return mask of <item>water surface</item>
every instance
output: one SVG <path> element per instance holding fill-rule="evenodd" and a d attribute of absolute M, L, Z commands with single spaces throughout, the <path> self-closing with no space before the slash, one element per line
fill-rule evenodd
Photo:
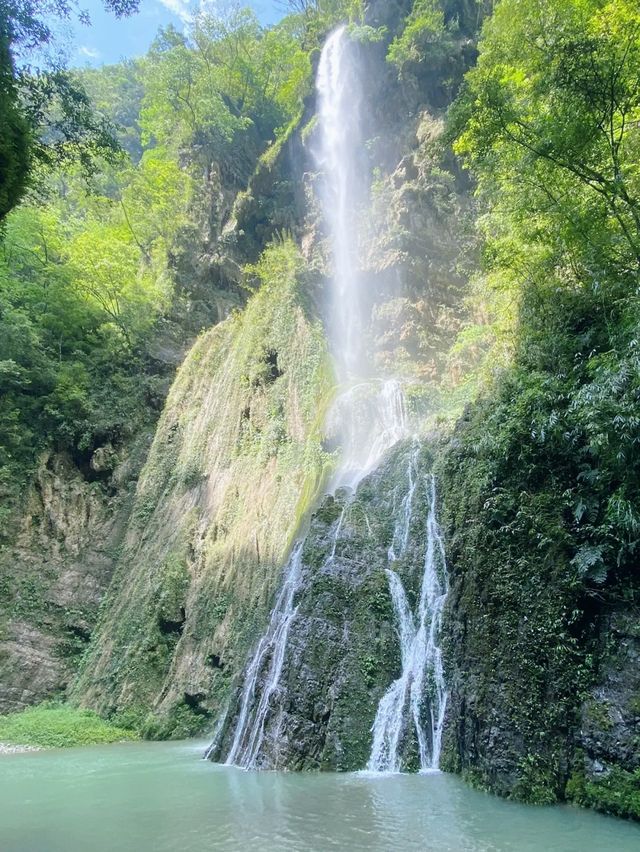
<path fill-rule="evenodd" d="M 535 808 L 509 803 L 471 789 L 454 777 L 440 774 L 373 777 L 329 774 L 256 773 L 215 765 L 200 759 L 206 743 L 134 743 L 4 756 L 0 759 L 0 851 L 5 852 L 200 852 L 218 850 L 261 852 L 324 852 L 328 850 L 433 850 L 439 852 L 473 852 L 503 850 L 558 852 L 637 852 L 640 848 L 640 826 L 569 807 Z"/>

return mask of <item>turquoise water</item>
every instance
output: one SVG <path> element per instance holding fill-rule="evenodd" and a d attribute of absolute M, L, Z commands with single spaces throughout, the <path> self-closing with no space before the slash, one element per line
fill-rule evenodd
<path fill-rule="evenodd" d="M 216 766 L 200 759 L 205 744 L 183 743 L 135 743 L 5 756 L 0 759 L 0 852 L 197 852 L 225 850 L 324 852 L 330 850 L 437 850 L 443 852 L 502 850 L 561 852 L 637 852 L 640 848 L 640 826 L 569 807 L 534 808 L 509 803 L 473 790 L 454 777 L 445 775 L 369 777 L 327 774 L 256 773 Z"/>

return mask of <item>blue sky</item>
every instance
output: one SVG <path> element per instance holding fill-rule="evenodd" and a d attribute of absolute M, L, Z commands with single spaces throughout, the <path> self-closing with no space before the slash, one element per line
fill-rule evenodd
<path fill-rule="evenodd" d="M 82 0 L 80 6 L 88 11 L 91 19 L 91 26 L 84 26 L 77 22 L 61 27 L 59 37 L 65 44 L 68 64 L 72 66 L 95 66 L 116 62 L 123 58 L 140 56 L 146 52 L 160 26 L 172 24 L 181 30 L 187 24 L 190 16 L 198 7 L 200 0 L 141 0 L 138 14 L 119 20 L 104 11 L 101 0 Z M 273 0 L 247 0 L 238 5 L 253 7 L 264 24 L 273 23 L 282 17 L 282 8 Z M 219 0 L 207 0 L 207 5 L 214 8 Z"/>

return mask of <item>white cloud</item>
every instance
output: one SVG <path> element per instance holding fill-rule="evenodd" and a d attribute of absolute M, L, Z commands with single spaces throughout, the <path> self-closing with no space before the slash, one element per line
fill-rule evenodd
<path fill-rule="evenodd" d="M 158 0 L 162 5 L 178 17 L 185 23 L 189 23 L 193 19 L 192 4 L 189 0 Z"/>
<path fill-rule="evenodd" d="M 82 46 L 78 49 L 78 53 L 82 56 L 91 59 L 96 59 L 100 58 L 101 54 L 99 50 L 86 46 Z"/>

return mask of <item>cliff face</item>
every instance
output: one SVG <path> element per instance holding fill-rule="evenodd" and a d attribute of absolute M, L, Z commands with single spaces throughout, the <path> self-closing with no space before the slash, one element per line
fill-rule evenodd
<path fill-rule="evenodd" d="M 175 288 L 169 311 L 155 327 L 140 363 L 149 372 L 136 395 L 136 403 L 144 412 L 144 422 L 127 423 L 122 434 L 82 453 L 61 451 L 54 446 L 41 455 L 30 486 L 17 502 L 11 494 L 2 508 L 3 537 L 0 543 L 0 711 L 15 711 L 46 699 L 67 697 L 78 672 L 80 660 L 89 647 L 101 605 L 117 566 L 133 506 L 137 480 L 151 447 L 155 426 L 176 371 L 200 331 L 219 323 L 246 303 L 248 293 L 241 287 L 242 265 L 257 258 L 263 245 L 277 233 L 303 221 L 295 186 L 285 176 L 293 172 L 298 152 L 293 143 L 282 144 L 275 155 L 255 166 L 265 142 L 250 133 L 237 153 L 245 171 L 241 176 L 222 174 L 219 163 L 212 162 L 199 171 L 186 153 L 184 168 L 199 172 L 199 185 L 189 218 L 181 233 L 181 243 L 169 260 Z M 238 195 L 238 183 L 255 169 L 248 191 Z M 276 205 L 281 211 L 279 218 L 271 216 Z"/>
<path fill-rule="evenodd" d="M 351 770 L 364 768 L 371 753 L 373 724 L 381 698 L 401 672 L 400 634 L 385 570 L 406 483 L 407 459 L 414 449 L 408 445 L 399 447 L 352 494 L 344 490 L 328 498 L 311 518 L 309 532 L 301 537 L 298 563 L 286 565 L 272 620 L 256 638 L 241 676 L 234 685 L 227 712 L 221 719 L 211 756 L 263 767 L 315 768 Z M 461 302 L 473 256 L 472 208 L 468 185 L 442 141 L 442 101 L 434 95 L 436 85 L 422 86 L 415 76 L 400 81 L 385 59 L 386 45 L 366 44 L 359 46 L 364 81 L 363 104 L 365 144 L 361 154 L 371 180 L 369 198 L 361 221 L 353 221 L 353 240 L 360 243 L 371 323 L 370 350 L 372 370 L 404 376 L 409 390 L 408 408 L 420 428 L 443 409 L 440 384 L 449 367 L 449 353 L 464 311 Z M 398 568 L 412 606 L 417 604 L 425 559 L 425 527 L 428 510 L 426 479 L 430 463 L 429 449 L 422 447 L 415 475 L 420 484 L 415 495 L 409 541 Z M 312 192 L 303 243 L 310 264 L 324 263 L 326 245 Z M 399 759 L 403 767 L 419 768 L 418 743 L 410 725 L 400 734 Z M 292 611 L 282 609 L 289 587 Z M 306 133 L 310 149 L 314 146 L 313 125 Z M 316 176 L 306 178 L 312 191 Z M 434 84 L 434 71 L 425 76 Z M 278 644 L 286 631 L 287 643 Z"/>
<path fill-rule="evenodd" d="M 15 711 L 48 698 L 61 695 L 75 676 L 80 659 L 90 641 L 101 601 L 113 574 L 118 550 L 123 538 L 137 475 L 152 435 L 139 435 L 138 441 L 126 451 L 117 452 L 107 446 L 92 457 L 89 480 L 68 456 L 48 452 L 41 458 L 34 484 L 29 492 L 16 537 L 0 554 L 0 570 L 2 577 L 2 614 L 0 624 L 0 712 Z"/>
<path fill-rule="evenodd" d="M 183 735 L 200 729 L 225 696 L 231 679 L 243 664 L 247 649 L 264 623 L 281 568 L 302 514 L 320 485 L 325 457 L 320 446 L 320 428 L 331 381 L 321 329 L 300 289 L 295 248 L 288 243 L 271 251 L 270 281 L 249 302 L 245 311 L 206 333 L 191 350 L 175 381 L 137 488 L 135 503 L 114 582 L 107 599 L 97 634 L 73 693 L 85 703 L 107 714 L 126 712 L 146 719 L 147 733 Z"/>
<path fill-rule="evenodd" d="M 578 449 L 568 454 L 553 441 L 535 442 L 530 435 L 535 415 L 527 411 L 522 392 L 510 387 L 499 397 L 476 405 L 459 423 L 451 440 L 440 447 L 436 469 L 440 477 L 451 588 L 444 620 L 445 665 L 450 692 L 442 768 L 462 773 L 474 783 L 503 795 L 533 802 L 551 802 L 566 798 L 610 812 L 637 818 L 640 814 L 637 795 L 638 679 L 637 593 L 634 576 L 635 560 L 595 570 L 581 562 L 576 538 L 582 534 L 572 489 L 579 480 Z M 597 504 L 597 495 L 580 487 L 580 499 Z M 540 397 L 530 397 L 532 405 L 540 406 Z M 559 406 L 560 395 L 549 400 Z"/>

